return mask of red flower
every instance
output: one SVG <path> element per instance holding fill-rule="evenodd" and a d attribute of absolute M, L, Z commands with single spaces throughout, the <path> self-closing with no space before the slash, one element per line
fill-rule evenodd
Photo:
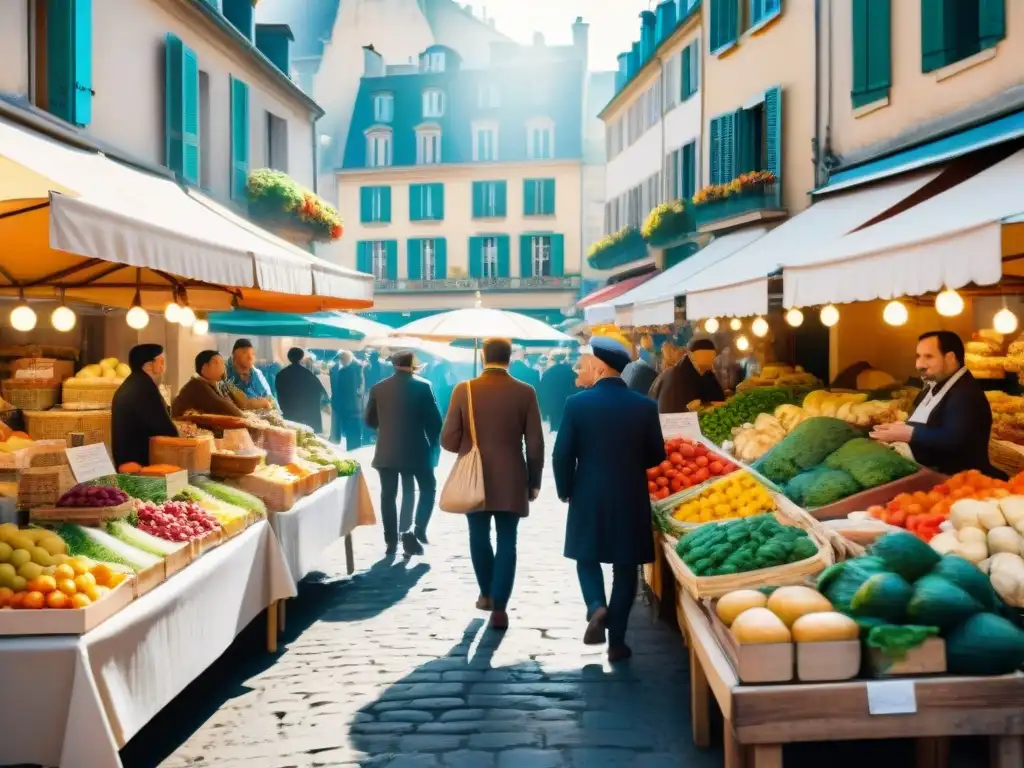
<path fill-rule="evenodd" d="M 343 233 L 343 228 L 341 224 L 336 224 L 331 227 L 330 231 L 330 235 L 332 240 L 336 240 L 341 238 Z"/>

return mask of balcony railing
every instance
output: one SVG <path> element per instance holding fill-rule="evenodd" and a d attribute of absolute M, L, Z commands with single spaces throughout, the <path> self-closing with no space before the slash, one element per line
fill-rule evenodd
<path fill-rule="evenodd" d="M 555 277 L 551 276 L 520 278 L 454 278 L 430 280 L 393 280 L 379 279 L 375 281 L 375 291 L 383 293 L 403 291 L 408 292 L 453 292 L 537 290 L 546 291 L 578 291 L 581 277 L 577 275 Z"/>
<path fill-rule="evenodd" d="M 694 206 L 693 213 L 696 225 L 701 232 L 709 232 L 759 220 L 771 219 L 784 217 L 786 213 L 781 200 L 781 186 L 776 183 L 757 189 L 738 193 L 722 199 L 707 202 Z"/>

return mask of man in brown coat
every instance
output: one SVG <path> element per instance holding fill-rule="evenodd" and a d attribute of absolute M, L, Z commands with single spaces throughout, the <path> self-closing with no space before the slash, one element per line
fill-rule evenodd
<path fill-rule="evenodd" d="M 536 394 L 533 388 L 513 378 L 508 371 L 512 349 L 511 341 L 503 339 L 487 339 L 483 345 L 484 371 L 480 377 L 456 386 L 441 436 L 443 449 L 462 455 L 470 451 L 473 444 L 470 424 L 473 419 L 483 469 L 485 496 L 484 509 L 467 514 L 471 558 L 480 589 L 477 609 L 491 611 L 490 627 L 502 631 L 509 625 L 506 609 L 515 578 L 517 525 L 529 513 L 529 505 L 539 494 L 545 454 L 541 418 Z M 491 547 L 491 519 L 497 534 L 496 551 Z M 472 395 L 472 414 L 468 394 Z"/>

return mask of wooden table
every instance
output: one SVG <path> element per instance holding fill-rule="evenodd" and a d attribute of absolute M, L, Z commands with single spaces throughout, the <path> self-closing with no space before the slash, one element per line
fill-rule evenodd
<path fill-rule="evenodd" d="M 726 768 L 781 768 L 783 743 L 908 738 L 918 739 L 917 760 L 918 768 L 943 768 L 948 756 L 948 739 L 952 736 L 990 736 L 992 768 L 1021 768 L 1024 764 L 1024 674 L 985 678 L 943 677 L 915 679 L 916 714 L 869 715 L 866 680 L 837 683 L 786 685 L 742 685 L 713 634 L 706 614 L 684 590 L 677 589 L 679 610 L 686 623 L 691 665 L 691 707 L 694 744 L 702 748 L 710 745 L 709 715 L 712 694 L 723 712 Z"/>

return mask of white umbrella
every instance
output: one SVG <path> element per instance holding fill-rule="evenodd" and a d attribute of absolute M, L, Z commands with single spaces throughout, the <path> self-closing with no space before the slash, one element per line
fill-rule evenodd
<path fill-rule="evenodd" d="M 445 343 L 410 337 L 399 337 L 390 336 L 364 339 L 361 343 L 362 348 L 375 349 L 385 356 L 401 350 L 418 350 L 449 361 L 467 363 L 471 362 L 474 354 L 472 350 L 453 347 Z"/>

